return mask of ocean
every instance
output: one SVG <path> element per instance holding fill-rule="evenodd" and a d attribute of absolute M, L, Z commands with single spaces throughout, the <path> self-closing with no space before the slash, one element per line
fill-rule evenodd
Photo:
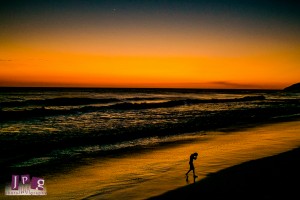
<path fill-rule="evenodd" d="M 142 89 L 78 88 L 0 88 L 0 138 L 1 158 L 0 162 L 1 166 L 26 167 L 35 166 L 51 162 L 58 162 L 62 159 L 81 158 L 79 157 L 106 155 L 116 152 L 120 153 L 142 148 L 146 148 L 154 144 L 169 143 L 182 140 L 186 134 L 195 132 L 202 134 L 209 130 L 232 127 L 254 123 L 258 123 L 298 116 L 300 112 L 300 93 L 289 93 L 279 90 L 223 90 L 201 89 Z"/>
<path fill-rule="evenodd" d="M 197 151 L 200 155 L 195 164 L 198 181 L 211 173 L 246 161 L 276 154 L 299 146 L 300 142 L 299 132 L 300 122 L 300 94 L 287 92 L 280 90 L 223 90 L 201 89 L 144 89 L 78 88 L 0 88 L 0 187 L 9 187 L 12 175 L 23 174 L 44 178 L 47 191 L 46 199 L 145 199 L 194 182 L 186 182 L 185 174 L 188 169 L 189 154 Z"/>

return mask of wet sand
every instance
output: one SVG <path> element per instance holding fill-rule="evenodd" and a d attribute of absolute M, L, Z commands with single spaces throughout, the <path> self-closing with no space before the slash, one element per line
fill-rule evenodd
<path fill-rule="evenodd" d="M 300 121 L 294 121 L 292 122 L 284 122 L 273 124 L 266 124 L 251 128 L 211 132 L 204 132 L 200 134 L 189 134 L 184 136 L 185 140 L 181 138 L 180 142 L 175 141 L 169 144 L 148 146 L 139 151 L 126 152 L 126 154 L 112 155 L 104 157 L 95 157 L 78 160 L 76 164 L 66 163 L 64 169 L 60 171 L 51 173 L 51 166 L 45 167 L 49 172 L 44 175 L 48 196 L 12 197 L 19 199 L 119 199 L 127 200 L 144 199 L 161 195 L 168 191 L 175 191 L 187 190 L 187 192 L 177 197 L 184 198 L 191 193 L 198 191 L 198 185 L 208 181 L 206 177 L 221 170 L 228 168 L 242 163 L 248 161 L 267 157 L 291 150 L 300 146 Z M 187 183 L 184 175 L 188 169 L 188 163 L 189 155 L 196 151 L 200 154 L 195 162 L 196 172 L 199 177 L 194 181 L 190 179 Z M 237 172 L 251 177 L 255 170 L 245 168 L 243 172 Z M 219 178 L 227 185 L 226 181 L 232 181 L 240 185 L 239 180 L 234 181 L 234 178 Z M 232 190 L 242 195 L 248 194 L 234 186 Z M 267 172 L 261 172 L 263 175 L 269 171 L 273 171 L 273 166 L 264 165 L 266 169 L 263 167 Z M 287 160 L 287 165 L 284 173 L 294 164 Z M 276 179 L 277 177 L 271 174 L 273 182 L 277 183 Z M 0 199 L 7 198 L 1 194 Z M 177 194 L 173 193 L 168 194 L 173 199 L 172 194 Z M 241 178 L 239 174 L 235 178 Z M 36 172 L 29 172 L 30 175 Z M 215 185 L 214 180 L 211 184 Z M 167 198 L 165 195 L 160 197 Z M 234 169 L 232 173 L 236 173 Z"/>

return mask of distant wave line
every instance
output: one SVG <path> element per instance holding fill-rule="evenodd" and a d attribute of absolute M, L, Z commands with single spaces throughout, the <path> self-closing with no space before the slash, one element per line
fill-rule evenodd
<path fill-rule="evenodd" d="M 158 100 L 162 98 L 155 98 L 151 97 L 147 98 L 139 98 L 137 97 L 120 99 L 114 98 L 105 98 L 101 99 L 95 98 L 80 98 L 76 97 L 72 98 L 66 97 L 61 97 L 59 98 L 45 99 L 35 100 L 15 101 L 10 101 L 2 102 L 0 103 L 0 107 L 12 107 L 33 106 L 67 106 L 88 105 L 93 104 L 108 103 L 112 103 L 121 102 L 125 100 L 137 100 L 135 101 L 142 100 Z"/>
<path fill-rule="evenodd" d="M 188 105 L 194 105 L 204 103 L 216 103 L 239 102 L 252 101 L 265 100 L 265 97 L 260 95 L 261 96 L 248 96 L 240 98 L 226 99 L 211 99 L 207 100 L 201 99 L 192 99 L 172 100 L 164 102 L 154 103 L 132 103 L 124 102 L 106 106 L 85 106 L 81 108 L 63 109 L 48 109 L 44 107 L 40 108 L 22 110 L 10 111 L 6 111 L 0 110 L 1 115 L 0 116 L 0 121 L 15 120 L 29 119 L 33 117 L 43 117 L 57 115 L 62 115 L 79 114 L 84 113 L 101 111 L 113 109 L 114 110 L 137 110 L 146 109 L 167 108 Z M 121 101 L 117 99 L 97 99 L 97 102 L 119 102 Z M 88 98 L 77 98 L 74 102 L 80 102 L 80 100 L 88 101 L 93 100 Z M 54 102 L 61 102 L 59 103 L 65 102 L 68 98 L 58 98 Z M 53 100 L 47 102 L 53 102 Z M 36 100 L 34 101 L 41 102 Z"/>

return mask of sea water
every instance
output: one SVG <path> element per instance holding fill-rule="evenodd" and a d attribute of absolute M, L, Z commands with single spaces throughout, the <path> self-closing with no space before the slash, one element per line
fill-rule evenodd
<path fill-rule="evenodd" d="M 116 151 L 121 152 L 131 148 L 145 148 L 150 145 L 182 140 L 185 134 L 210 130 L 242 124 L 258 123 L 278 118 L 296 116 L 300 113 L 300 93 L 287 93 L 280 90 L 215 90 L 193 89 L 152 89 L 70 88 L 0 88 L 0 141 L 1 157 L 0 164 L 18 167 L 28 167 L 62 159 L 98 154 L 104 155 Z"/>

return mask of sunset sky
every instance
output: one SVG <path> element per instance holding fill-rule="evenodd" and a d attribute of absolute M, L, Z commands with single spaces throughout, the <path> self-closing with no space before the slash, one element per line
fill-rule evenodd
<path fill-rule="evenodd" d="M 90 0 L 74 1 L 53 0 L 27 1 L 0 0 L 0 86 L 109 87 L 151 87 L 194 88 L 250 88 L 281 89 L 300 80 L 300 4 L 293 1 L 259 1 L 251 0 L 229 1 L 155 0 L 133 1 L 120 0 L 94 1 Z"/>

